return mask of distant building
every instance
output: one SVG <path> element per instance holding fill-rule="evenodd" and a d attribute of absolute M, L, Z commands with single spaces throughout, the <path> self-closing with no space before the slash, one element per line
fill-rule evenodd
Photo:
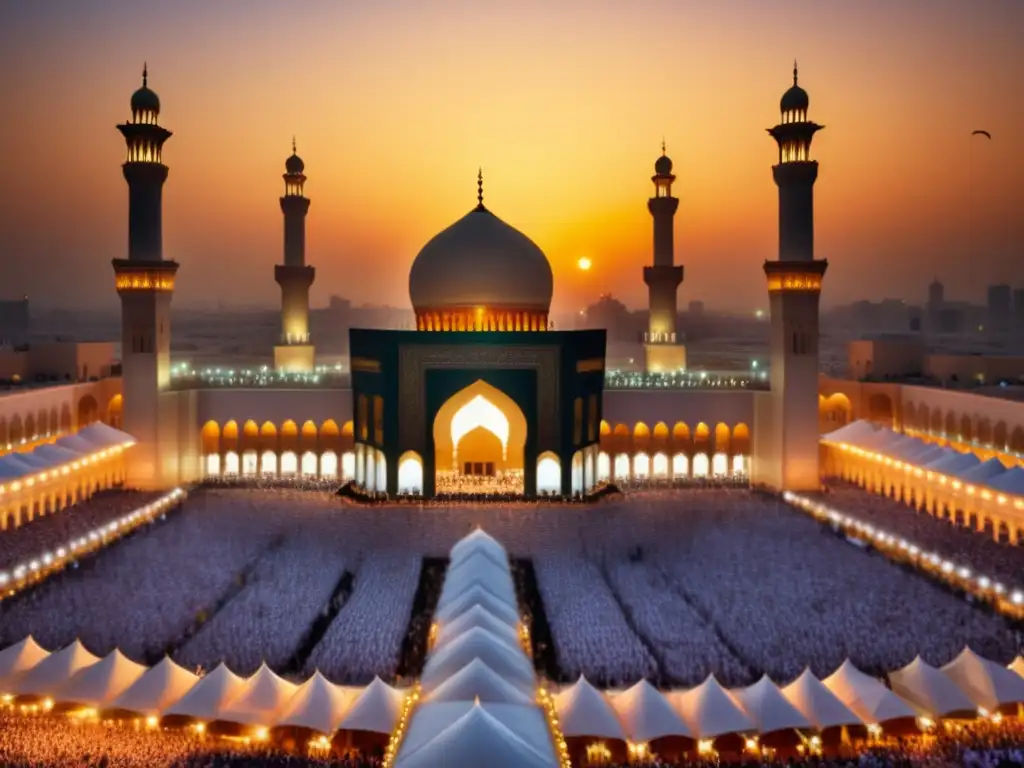
<path fill-rule="evenodd" d="M 703 301 L 697 300 L 691 300 L 688 305 L 688 312 L 691 317 L 698 317 L 703 315 L 705 310 L 705 305 Z"/>
<path fill-rule="evenodd" d="M 0 349 L 0 382 L 27 384 L 41 382 L 83 382 L 110 377 L 116 368 L 115 346 L 113 342 L 79 342 L 53 341 L 35 343 L 17 348 L 12 347 Z"/>
<path fill-rule="evenodd" d="M 28 341 L 30 326 L 29 297 L 24 295 L 21 299 L 0 301 L 0 346 L 8 345 L 13 346 L 23 345 Z"/>
<path fill-rule="evenodd" d="M 1024 381 L 1024 355 L 941 352 L 929 351 L 922 339 L 908 336 L 882 336 L 848 343 L 848 361 L 851 378 L 859 380 L 887 380 L 924 379 L 947 386 L 963 386 Z"/>
<path fill-rule="evenodd" d="M 991 334 L 1005 334 L 1011 329 L 1013 321 L 1013 304 L 1011 288 L 1008 284 L 989 285 L 987 306 L 988 310 L 988 329 Z"/>

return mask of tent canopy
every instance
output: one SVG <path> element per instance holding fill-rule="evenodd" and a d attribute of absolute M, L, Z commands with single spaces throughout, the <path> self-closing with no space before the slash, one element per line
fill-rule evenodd
<path fill-rule="evenodd" d="M 7 685 L 31 669 L 50 655 L 48 651 L 39 646 L 30 634 L 17 644 L 0 651 L 0 693 L 5 693 Z"/>
<path fill-rule="evenodd" d="M 564 737 L 588 737 L 626 740 L 626 733 L 613 707 L 603 693 L 594 688 L 582 675 L 576 683 L 554 696 L 554 704 Z"/>
<path fill-rule="evenodd" d="M 221 664 L 201 679 L 178 701 L 166 709 L 163 716 L 180 716 L 205 721 L 217 720 L 222 711 L 246 690 L 246 681 L 231 671 L 225 664 Z"/>
<path fill-rule="evenodd" d="M 475 659 L 480 659 L 496 673 L 515 685 L 532 687 L 535 681 L 533 666 L 519 647 L 511 646 L 498 636 L 480 627 L 475 627 L 433 652 L 424 668 L 421 678 L 422 689 L 427 693 L 441 684 Z"/>
<path fill-rule="evenodd" d="M 674 692 L 674 703 L 692 733 L 699 739 L 708 739 L 727 734 L 752 732 L 756 730 L 755 725 L 712 674 L 698 686 L 685 691 Z"/>
<path fill-rule="evenodd" d="M 244 690 L 228 706 L 219 713 L 217 720 L 247 725 L 260 725 L 268 727 L 274 723 L 278 715 L 297 691 L 298 686 L 279 677 L 264 662 L 255 674 L 246 680 Z"/>
<path fill-rule="evenodd" d="M 866 724 L 880 724 L 906 718 L 914 718 L 916 714 L 913 709 L 878 680 L 860 671 L 847 659 L 834 673 L 822 682 L 825 686 Z"/>
<path fill-rule="evenodd" d="M 517 627 L 519 623 L 518 611 L 501 598 L 495 595 L 480 584 L 474 584 L 435 612 L 435 619 L 440 622 L 449 622 L 454 620 L 477 605 L 484 607 L 491 613 L 513 627 Z"/>
<path fill-rule="evenodd" d="M 510 645 L 517 645 L 520 640 L 516 629 L 497 617 L 481 605 L 476 605 L 450 622 L 441 624 L 438 630 L 435 646 L 435 651 L 455 638 L 476 627 L 480 627 L 494 634 L 505 641 Z"/>
<path fill-rule="evenodd" d="M 732 697 L 756 727 L 759 733 L 763 734 L 790 729 L 811 729 L 813 726 L 809 719 L 790 703 L 771 679 L 765 674 L 759 681 L 748 687 L 730 691 Z"/>
<path fill-rule="evenodd" d="M 819 680 L 813 674 L 808 668 L 797 679 L 782 689 L 783 696 L 805 717 L 809 720 L 816 730 L 821 731 L 833 727 L 866 724 L 841 701 Z"/>
<path fill-rule="evenodd" d="M 286 726 L 304 728 L 326 735 L 333 733 L 337 728 L 350 704 L 354 701 L 356 694 L 329 681 L 317 670 L 294 694 L 281 711 L 273 725 L 282 727 Z"/>
<path fill-rule="evenodd" d="M 928 664 L 919 656 L 906 666 L 888 674 L 892 691 L 931 718 L 936 719 L 943 717 L 973 717 L 976 713 L 976 707 L 950 678 L 940 670 Z"/>
<path fill-rule="evenodd" d="M 169 657 L 165 657 L 162 661 L 147 671 L 108 705 L 108 709 L 132 712 L 148 715 L 160 715 L 168 707 L 182 698 L 196 685 L 200 678 L 191 672 L 179 666 Z"/>
<path fill-rule="evenodd" d="M 659 738 L 673 736 L 694 738 L 686 724 L 662 693 L 642 679 L 629 689 L 610 697 L 610 703 L 622 724 L 627 738 L 634 743 L 646 743 Z"/>
<path fill-rule="evenodd" d="M 400 691 L 391 687 L 376 677 L 361 693 L 357 695 L 337 727 L 341 730 L 360 731 L 389 734 L 393 731 L 398 721 L 405 695 Z"/>
<path fill-rule="evenodd" d="M 1024 703 L 1024 678 L 994 662 L 979 656 L 966 647 L 957 657 L 940 669 L 948 675 L 974 705 L 992 712 L 1005 705 Z"/>
<path fill-rule="evenodd" d="M 424 701 L 472 701 L 477 700 L 488 703 L 516 704 L 526 706 L 533 704 L 530 686 L 516 685 L 500 676 L 478 657 L 438 686 L 426 697 Z"/>
<path fill-rule="evenodd" d="M 13 693 L 31 696 L 49 696 L 78 671 L 98 662 L 99 658 L 88 651 L 78 639 L 62 650 L 51 654 L 18 677 L 11 687 Z"/>
<path fill-rule="evenodd" d="M 111 653 L 96 663 L 79 670 L 54 692 L 53 697 L 62 703 L 71 703 L 96 708 L 105 707 L 138 680 L 146 671 L 146 667 L 132 661 L 123 655 L 118 649 L 114 649 Z"/>

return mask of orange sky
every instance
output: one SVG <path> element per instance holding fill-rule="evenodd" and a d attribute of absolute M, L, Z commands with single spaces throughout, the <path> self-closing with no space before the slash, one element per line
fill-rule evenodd
<path fill-rule="evenodd" d="M 280 173 L 294 132 L 309 175 L 308 262 L 317 267 L 313 304 L 337 294 L 361 301 L 408 306 L 407 269 L 425 240 L 474 206 L 476 166 L 484 166 L 487 207 L 537 241 L 553 263 L 556 310 L 577 309 L 587 297 L 609 290 L 635 307 L 647 301 L 640 268 L 651 259 L 650 174 L 664 134 L 679 177 L 675 253 L 687 269 L 680 300 L 704 299 L 709 306 L 746 310 L 765 303 L 761 260 L 775 256 L 777 208 L 771 170 L 776 148 L 763 129 L 774 124 L 795 56 L 811 100 L 811 118 L 828 127 L 816 137 L 812 155 L 822 163 L 816 191 L 818 253 L 831 261 L 823 300 L 832 304 L 864 297 L 903 296 L 919 302 L 933 275 L 946 280 L 948 296 L 980 299 L 988 282 L 1024 283 L 1018 266 L 1024 253 L 1024 97 L 1019 34 L 1024 28 L 1024 4 L 1016 0 L 864 0 L 856 3 L 575 0 L 307 2 L 162 2 L 115 0 L 95 5 L 37 0 L 4 9 L 0 37 L 4 115 L 0 129 L 5 184 L 0 189 L 0 296 L 28 293 L 41 305 L 116 306 L 110 258 L 126 255 L 127 189 L 120 172 L 124 142 L 114 126 L 126 117 L 144 59 L 163 105 L 160 122 L 175 133 L 163 152 L 171 173 L 165 189 L 165 255 L 181 262 L 176 306 L 277 303 L 272 266 L 281 259 Z M 595 263 L 585 275 L 572 266 L 584 254 Z M 975 127 L 990 130 L 994 140 L 969 139 Z"/>

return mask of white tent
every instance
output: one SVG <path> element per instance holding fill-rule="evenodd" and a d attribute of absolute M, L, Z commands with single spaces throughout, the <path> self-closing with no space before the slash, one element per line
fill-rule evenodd
<path fill-rule="evenodd" d="M 918 656 L 910 663 L 901 669 L 890 672 L 888 676 L 892 690 L 898 695 L 932 719 L 943 717 L 973 717 L 976 712 L 976 707 L 950 678 L 940 670 L 928 664 Z"/>
<path fill-rule="evenodd" d="M 759 734 L 764 734 L 793 729 L 811 729 L 813 725 L 808 718 L 789 702 L 769 676 L 765 675 L 750 687 L 730 690 L 732 697 L 755 726 Z"/>
<path fill-rule="evenodd" d="M 858 446 L 865 440 L 875 435 L 879 430 L 877 426 L 871 422 L 862 419 L 847 424 L 840 428 L 822 436 L 822 441 L 833 443 L 845 443 Z"/>
<path fill-rule="evenodd" d="M 13 454 L 0 457 L 0 482 L 5 482 L 19 479 L 28 475 L 35 474 L 35 470 L 27 464 L 14 460 Z"/>
<path fill-rule="evenodd" d="M 546 755 L 519 737 L 509 728 L 488 712 L 480 704 L 475 704 L 469 711 L 420 747 L 406 754 L 400 754 L 395 762 L 396 768 L 436 768 L 440 766 L 457 766 L 461 768 L 556 768 L 557 764 L 550 755 Z"/>
<path fill-rule="evenodd" d="M 894 453 L 894 457 L 915 464 L 920 464 L 921 457 L 933 454 L 932 448 L 938 447 L 918 439 L 914 439 L 913 443 L 907 443 Z"/>
<path fill-rule="evenodd" d="M 55 443 L 57 446 L 82 455 L 87 455 L 97 453 L 100 449 L 95 445 L 76 434 L 72 434 L 59 438 Z"/>
<path fill-rule="evenodd" d="M 514 584 L 508 569 L 495 564 L 485 554 L 474 554 L 456 567 L 448 569 L 438 604 L 440 608 L 470 588 L 475 584 L 479 584 L 514 608 L 517 605 Z"/>
<path fill-rule="evenodd" d="M 1019 466 L 1014 466 L 1006 472 L 990 481 L 988 485 L 995 490 L 1014 495 L 1024 496 L 1024 470 Z"/>
<path fill-rule="evenodd" d="M 81 669 L 55 691 L 52 697 L 58 704 L 75 704 L 88 707 L 103 708 L 125 691 L 146 672 L 146 667 L 130 660 L 116 648 L 97 663 Z"/>
<path fill-rule="evenodd" d="M 557 694 L 554 698 L 554 704 L 560 726 L 565 737 L 586 737 L 626 739 L 626 732 L 608 698 L 581 675 L 577 682 Z"/>
<path fill-rule="evenodd" d="M 337 727 L 339 730 L 362 731 L 390 734 L 394 729 L 398 721 L 405 695 L 402 691 L 392 688 L 376 677 L 354 700 Z"/>
<path fill-rule="evenodd" d="M 274 726 L 280 727 L 289 726 L 305 728 L 327 735 L 333 733 L 337 728 L 349 706 L 359 694 L 330 682 L 317 670 L 295 693 L 286 704 L 277 718 Z"/>
<path fill-rule="evenodd" d="M 495 539 L 478 527 L 470 534 L 462 539 L 453 546 L 450 552 L 450 567 L 455 567 L 461 561 L 478 552 L 485 554 L 498 564 L 508 564 L 508 557 L 505 548 Z"/>
<path fill-rule="evenodd" d="M 451 701 L 472 701 L 477 700 L 487 703 L 496 703 L 515 704 L 527 706 L 534 703 L 529 686 L 517 686 L 500 676 L 480 659 L 476 658 L 438 686 L 425 697 L 424 701 L 446 702 Z"/>
<path fill-rule="evenodd" d="M 881 682 L 859 670 L 847 659 L 836 671 L 822 682 L 828 689 L 866 724 L 880 724 L 906 718 L 913 718 L 917 715 L 910 706 Z"/>
<path fill-rule="evenodd" d="M 928 470 L 948 475 L 957 476 L 964 471 L 976 468 L 982 463 L 973 453 L 962 453 L 953 451 L 954 453 L 929 464 Z"/>
<path fill-rule="evenodd" d="M 947 448 L 932 444 L 923 451 L 914 456 L 914 464 L 919 467 L 924 467 L 930 462 L 934 461 L 941 458 L 946 455 Z"/>
<path fill-rule="evenodd" d="M 108 704 L 107 709 L 128 711 L 146 715 L 159 715 L 170 705 L 184 697 L 200 680 L 198 676 L 176 664 L 170 657 L 165 657 L 161 662 L 147 671 L 119 696 Z"/>
<path fill-rule="evenodd" d="M 958 456 L 963 455 L 954 449 L 947 446 L 942 446 L 935 452 L 934 457 L 926 463 L 921 462 L 920 466 L 930 472 L 938 472 L 942 473 L 942 468 L 948 462 Z"/>
<path fill-rule="evenodd" d="M 229 670 L 222 662 L 218 667 L 203 677 L 179 700 L 164 711 L 164 716 L 180 716 L 205 721 L 219 720 L 221 712 L 245 691 L 246 681 Z"/>
<path fill-rule="evenodd" d="M 254 675 L 246 680 L 244 690 L 221 711 L 217 718 L 222 721 L 248 725 L 259 725 L 268 727 L 274 723 L 278 715 L 297 691 L 298 686 L 281 678 L 263 663 Z"/>
<path fill-rule="evenodd" d="M 95 444 L 100 449 L 116 446 L 126 446 L 136 443 L 135 439 L 127 433 L 101 422 L 94 422 L 75 433 L 88 442 Z"/>
<path fill-rule="evenodd" d="M 1006 473 L 1007 467 L 997 458 L 993 457 L 982 463 L 959 474 L 959 476 L 965 483 L 978 484 L 988 484 L 995 478 Z"/>
<path fill-rule="evenodd" d="M 1024 703 L 1024 678 L 994 662 L 979 656 L 967 647 L 953 660 L 941 668 L 976 706 L 992 712 L 1005 705 Z"/>
<path fill-rule="evenodd" d="M 519 636 L 516 629 L 497 617 L 482 606 L 476 605 L 452 621 L 440 625 L 437 634 L 434 646 L 435 650 L 468 631 L 476 627 L 480 627 L 489 631 L 513 645 L 519 644 Z"/>
<path fill-rule="evenodd" d="M 424 668 L 421 678 L 422 689 L 427 694 L 476 658 L 480 659 L 499 675 L 519 686 L 532 686 L 535 681 L 534 668 L 520 648 L 511 646 L 498 636 L 478 626 L 470 630 L 438 649 L 431 655 Z"/>
<path fill-rule="evenodd" d="M 519 623 L 518 611 L 482 586 L 477 584 L 472 586 L 435 613 L 435 618 L 439 623 L 450 622 L 454 620 L 477 605 L 484 607 L 495 616 L 511 626 L 516 627 Z"/>
<path fill-rule="evenodd" d="M 783 696 L 802 714 L 806 717 L 816 730 L 820 731 L 833 727 L 852 725 L 864 725 L 863 721 L 814 676 L 808 668 L 793 682 L 781 689 Z"/>
<path fill-rule="evenodd" d="M 630 688 L 610 697 L 610 703 L 622 724 L 627 738 L 634 743 L 646 743 L 659 738 L 673 736 L 693 738 L 692 734 L 683 720 L 661 692 L 654 688 L 644 678 Z"/>
<path fill-rule="evenodd" d="M 50 655 L 49 652 L 40 647 L 30 634 L 18 643 L 0 651 L 0 693 L 6 693 L 6 687 Z"/>
<path fill-rule="evenodd" d="M 99 658 L 88 651 L 79 640 L 75 640 L 72 644 L 48 656 L 18 678 L 12 686 L 12 692 L 21 695 L 48 696 L 80 670 L 98 662 Z"/>
<path fill-rule="evenodd" d="M 70 463 L 79 459 L 81 454 L 54 444 L 45 444 L 35 448 L 34 453 L 50 461 L 52 466 L 57 466 Z"/>
<path fill-rule="evenodd" d="M 712 674 L 699 685 L 688 690 L 673 692 L 670 696 L 673 703 L 695 737 L 699 739 L 709 739 L 726 734 L 753 732 L 757 729 L 754 724 Z"/>

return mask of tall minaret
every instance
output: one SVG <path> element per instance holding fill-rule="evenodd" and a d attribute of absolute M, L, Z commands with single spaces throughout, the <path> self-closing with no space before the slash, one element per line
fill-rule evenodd
<path fill-rule="evenodd" d="M 810 159 L 810 146 L 815 133 L 824 127 L 808 120 L 809 95 L 798 85 L 798 71 L 794 62 L 793 85 L 781 98 L 781 124 L 767 130 L 779 146 L 779 159 L 772 171 L 779 190 L 779 251 L 777 260 L 765 262 L 771 313 L 770 423 L 764 436 L 770 442 L 758 450 L 758 466 L 753 471 L 765 482 L 781 490 L 814 491 L 820 488 L 818 394 L 819 296 L 828 261 L 815 259 L 814 237 L 813 190 L 818 171 L 818 162 Z"/>
<path fill-rule="evenodd" d="M 274 348 L 275 368 L 280 371 L 305 373 L 314 371 L 315 347 L 310 343 L 309 320 L 309 289 L 315 279 L 315 268 L 305 265 L 305 219 L 311 201 L 304 196 L 304 163 L 296 153 L 296 146 L 293 138 L 293 154 L 286 160 L 285 195 L 279 199 L 284 218 L 284 263 L 275 266 L 275 280 L 281 286 L 282 300 L 281 342 Z"/>
<path fill-rule="evenodd" d="M 134 437 L 137 443 L 128 454 L 127 485 L 134 488 L 159 489 L 177 483 L 176 451 L 166 456 L 164 448 L 174 442 L 162 434 L 161 393 L 170 386 L 170 307 L 178 264 L 162 257 L 162 189 L 169 170 L 162 162 L 162 145 L 172 134 L 158 124 L 160 100 L 148 86 L 148 72 L 144 66 L 142 87 L 131 96 L 131 119 L 118 127 L 127 142 L 127 156 L 122 168 L 129 187 L 129 233 L 127 258 L 112 260 L 122 309 L 122 335 L 123 429 Z"/>
<path fill-rule="evenodd" d="M 665 145 L 663 141 L 661 155 L 655 163 L 655 174 L 652 178 L 656 195 L 648 200 L 648 208 L 653 218 L 653 266 L 644 267 L 644 280 L 649 289 L 649 328 L 644 338 L 646 372 L 661 372 L 683 370 L 686 366 L 686 354 L 681 335 L 677 334 L 677 290 L 683 279 L 683 266 L 674 264 L 674 218 L 680 201 L 672 195 L 672 185 L 676 178 L 672 173 L 673 163 L 665 153 Z"/>

